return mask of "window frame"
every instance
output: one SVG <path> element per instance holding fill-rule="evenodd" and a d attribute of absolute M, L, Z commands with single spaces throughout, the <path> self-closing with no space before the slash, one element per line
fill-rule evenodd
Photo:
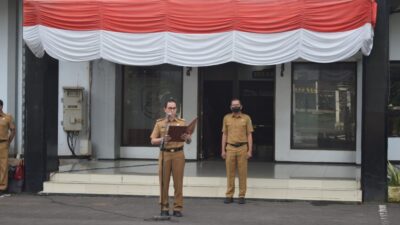
<path fill-rule="evenodd" d="M 121 107 L 120 105 L 121 113 L 121 128 L 120 146 L 123 147 L 150 147 L 154 146 L 150 144 L 148 145 L 128 145 L 124 144 L 124 128 L 123 123 L 124 125 L 125 112 L 125 108 L 124 104 L 125 100 L 125 94 L 124 96 L 125 90 L 125 86 L 124 84 L 126 79 L 126 75 L 125 71 L 126 67 L 159 67 L 163 68 L 165 66 L 174 66 L 180 68 L 181 84 L 181 92 L 182 102 L 181 115 L 183 115 L 183 102 L 184 72 L 184 67 L 180 66 L 176 66 L 171 64 L 159 64 L 161 65 L 145 66 L 136 66 L 124 65 L 120 65 L 120 70 L 119 75 L 123 76 L 122 77 L 121 82 L 122 82 L 121 95 Z M 153 129 L 156 122 L 156 120 L 155 120 L 151 129 Z M 160 108 L 161 111 L 163 109 L 163 105 L 161 103 Z M 149 138 L 149 144 L 150 142 L 150 136 Z"/>
<path fill-rule="evenodd" d="M 327 65 L 327 64 L 308 62 L 292 62 L 291 67 L 291 86 L 290 91 L 291 89 L 290 95 L 291 93 L 290 110 L 290 150 L 314 150 L 319 151 L 317 150 L 324 151 L 356 151 L 357 145 L 357 131 L 358 107 L 358 71 L 357 62 L 351 61 L 346 62 L 340 62 L 328 63 L 331 64 L 352 64 L 354 68 L 354 77 L 355 75 L 354 84 L 354 90 L 355 94 L 354 99 L 355 99 L 354 104 L 355 105 L 354 120 L 355 125 L 354 130 L 354 136 L 355 140 L 350 149 L 342 148 L 338 148 L 316 147 L 296 147 L 293 139 L 294 131 L 293 133 L 294 127 L 293 123 L 294 119 L 293 108 L 294 77 L 295 65 L 308 64 Z"/>

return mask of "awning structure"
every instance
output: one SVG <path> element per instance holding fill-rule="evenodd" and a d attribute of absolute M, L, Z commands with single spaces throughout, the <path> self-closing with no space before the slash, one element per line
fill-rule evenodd
<path fill-rule="evenodd" d="M 24 21 L 23 36 L 26 43 L 36 56 L 41 57 L 45 51 L 51 56 L 59 60 L 76 61 L 87 61 L 102 58 L 117 63 L 131 65 L 155 65 L 165 63 L 184 66 L 206 66 L 220 64 L 231 61 L 252 65 L 268 65 L 284 63 L 300 58 L 314 62 L 326 63 L 338 61 L 351 57 L 361 50 L 364 55 L 369 55 L 373 41 L 373 28 L 376 16 L 376 5 L 375 0 L 225 0 L 24 0 Z"/>

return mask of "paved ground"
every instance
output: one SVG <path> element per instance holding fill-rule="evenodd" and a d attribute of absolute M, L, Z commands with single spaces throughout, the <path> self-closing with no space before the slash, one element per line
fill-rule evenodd
<path fill-rule="evenodd" d="M 233 225 L 237 224 L 288 225 L 340 225 L 344 224 L 353 225 L 359 224 L 372 225 L 400 225 L 400 204 L 350 204 L 323 202 L 288 202 L 253 200 L 248 200 L 247 205 L 239 205 L 235 203 L 228 205 L 223 204 L 221 199 L 185 198 L 184 218 L 173 218 L 169 221 L 154 221 L 150 219 L 159 213 L 156 197 L 89 196 L 59 196 L 55 195 L 45 196 L 22 194 L 20 195 L 0 196 L 0 225 L 17 225 L 21 224 L 34 225 L 65 225 L 69 224 L 80 225 L 108 225 L 173 224 L 204 224 Z"/>

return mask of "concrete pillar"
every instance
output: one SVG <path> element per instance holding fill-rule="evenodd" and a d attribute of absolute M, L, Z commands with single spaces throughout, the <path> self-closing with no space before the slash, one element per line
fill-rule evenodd
<path fill-rule="evenodd" d="M 0 28 L 1 32 L 0 33 L 0 99 L 2 99 L 4 103 L 3 111 L 7 113 L 12 114 L 14 118 L 16 117 L 17 99 L 17 84 L 18 62 L 17 58 L 18 46 L 17 26 L 18 22 L 18 8 L 19 4 L 17 1 L 7 0 L 2 0 L 0 3 Z M 14 150 L 15 141 L 11 148 L 11 152 L 15 151 Z"/>
<path fill-rule="evenodd" d="M 182 115 L 185 119 L 187 123 L 190 123 L 194 118 L 198 116 L 198 100 L 197 102 L 198 96 L 198 67 L 189 68 L 191 67 L 187 67 L 184 69 L 183 80 L 183 115 Z M 197 149 L 198 145 L 197 140 L 198 134 L 197 129 L 198 131 L 199 124 L 197 124 L 196 129 L 192 136 L 192 140 L 191 144 L 185 146 L 185 155 L 186 159 L 194 160 L 197 159 Z"/>
<path fill-rule="evenodd" d="M 119 72 L 117 73 L 116 64 L 104 60 L 97 60 L 93 62 L 93 74 L 91 98 L 92 98 L 91 109 L 91 135 L 93 155 L 99 159 L 116 159 L 120 157 L 121 127 L 121 118 L 122 84 L 122 76 Z"/>
<path fill-rule="evenodd" d="M 382 202 L 387 200 L 387 112 L 389 81 L 389 14 L 390 0 L 378 0 L 378 10 L 374 38 L 374 46 L 370 55 L 364 58 L 363 101 L 363 114 L 362 118 L 363 122 L 362 135 L 362 181 L 363 201 L 368 202 Z"/>

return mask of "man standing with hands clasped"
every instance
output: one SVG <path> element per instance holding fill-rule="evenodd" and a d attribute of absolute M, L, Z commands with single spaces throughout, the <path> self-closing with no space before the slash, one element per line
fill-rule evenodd
<path fill-rule="evenodd" d="M 12 116 L 4 113 L 3 110 L 3 102 L 4 101 L 0 100 L 0 193 L 6 190 L 8 185 L 8 159 L 9 147 L 15 135 L 15 125 L 14 125 Z"/>
<path fill-rule="evenodd" d="M 235 189 L 235 176 L 236 168 L 238 169 L 239 183 L 239 197 L 238 204 L 245 204 L 245 197 L 247 186 L 247 169 L 248 159 L 252 157 L 252 148 L 253 140 L 252 136 L 253 128 L 251 118 L 247 115 L 241 112 L 242 106 L 239 99 L 235 98 L 231 100 L 231 106 L 230 106 L 232 113 L 227 114 L 223 119 L 221 153 L 222 158 L 225 159 L 226 164 L 227 182 L 227 187 L 226 196 L 224 203 L 228 204 L 233 202 L 233 197 Z"/>
<path fill-rule="evenodd" d="M 160 188 L 161 194 L 160 198 L 161 210 L 161 216 L 169 216 L 169 208 L 168 194 L 171 172 L 172 172 L 175 193 L 173 209 L 173 216 L 182 217 L 183 199 L 183 195 L 182 191 L 183 187 L 183 179 L 185 162 L 185 158 L 183 150 L 184 143 L 185 142 L 188 144 L 191 142 L 191 135 L 185 133 L 181 138 L 185 141 L 184 142 L 178 142 L 169 141 L 171 138 L 167 135 L 168 127 L 171 126 L 185 126 L 185 120 L 176 117 L 177 107 L 176 101 L 170 98 L 164 105 L 165 118 L 158 119 L 150 137 L 152 145 L 158 145 L 162 146 L 159 158 L 159 166 Z"/>

